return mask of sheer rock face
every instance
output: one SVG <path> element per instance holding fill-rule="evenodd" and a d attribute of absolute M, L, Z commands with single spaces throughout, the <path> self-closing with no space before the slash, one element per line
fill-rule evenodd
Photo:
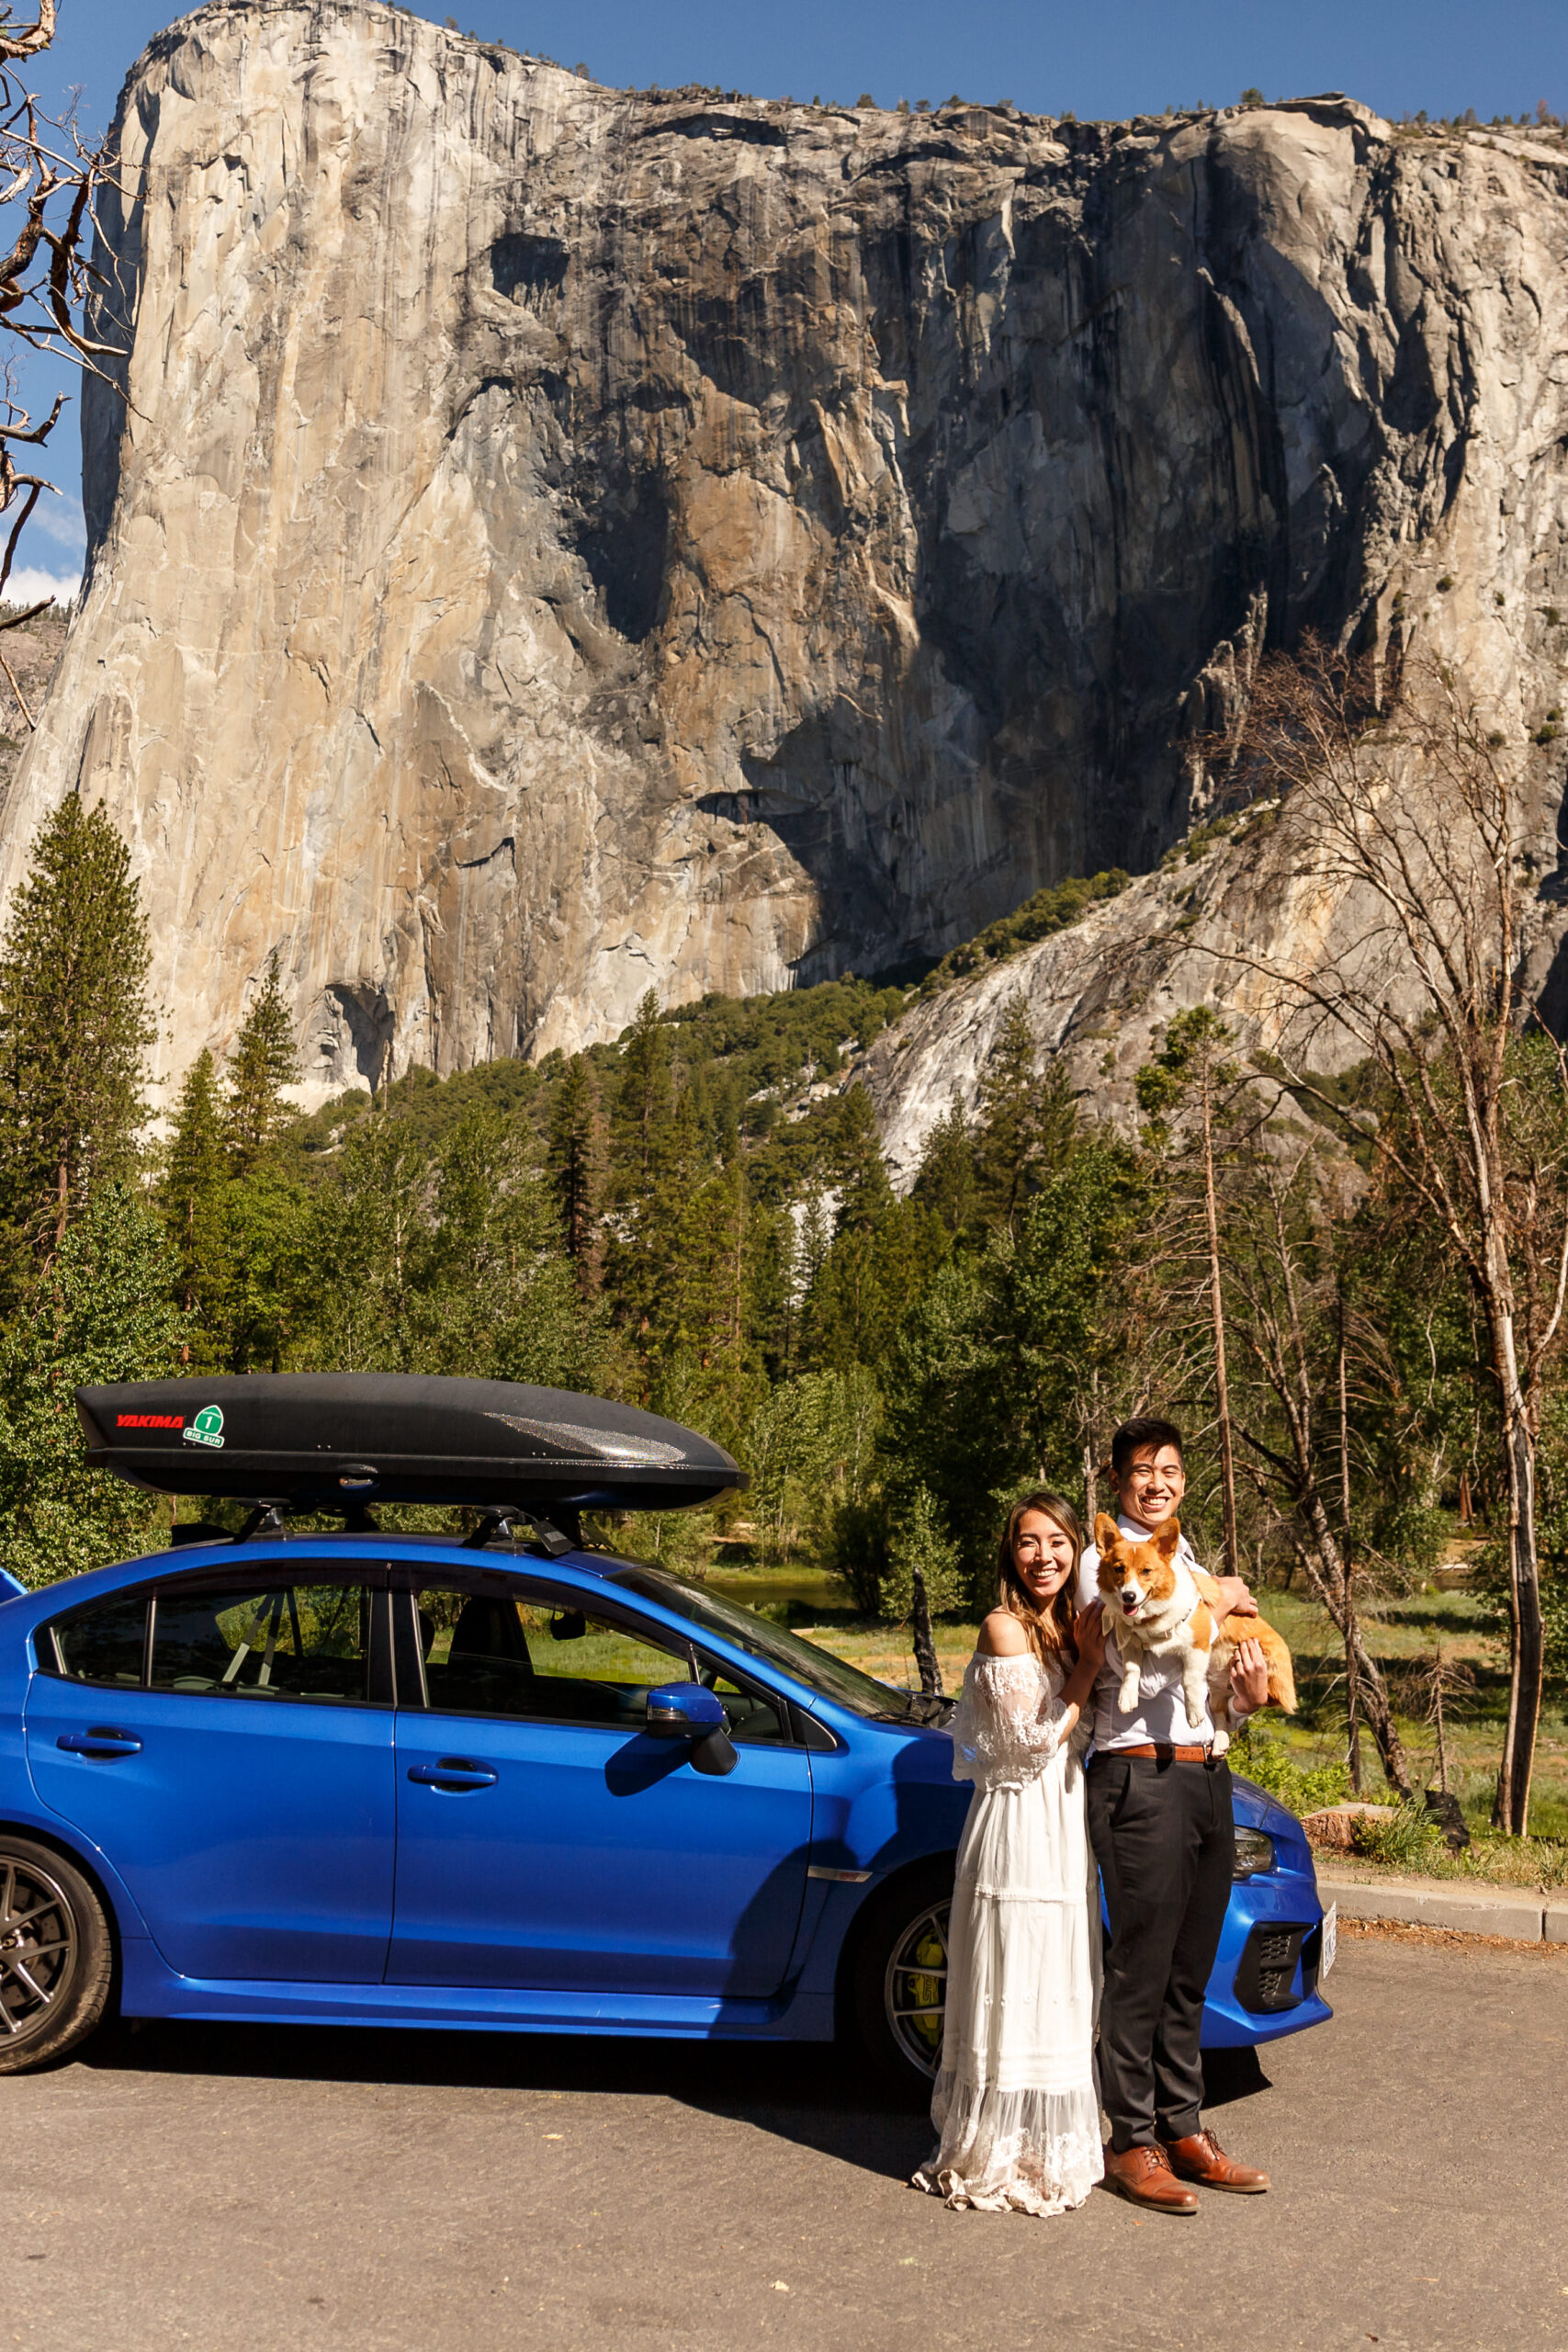
<path fill-rule="evenodd" d="M 1520 140 L 1398 142 L 1367 110 L 1337 99 L 1187 121 L 1062 126 L 974 107 L 927 118 L 620 95 L 379 5 L 210 6 L 157 39 L 122 99 L 123 198 L 103 227 L 133 332 L 125 402 L 89 384 L 85 408 L 91 578 L 42 728 L 5 808 L 3 888 L 13 888 L 39 819 L 73 785 L 106 800 L 130 837 L 154 924 L 167 1076 L 231 1036 L 273 944 L 296 996 L 310 1092 L 418 1061 L 441 1069 L 613 1035 L 650 984 L 671 999 L 768 989 L 941 951 L 1065 873 L 1150 865 L 1200 810 L 1185 739 L 1224 719 L 1257 643 L 1314 627 L 1383 641 L 1418 618 L 1526 719 L 1556 700 L 1568 413 L 1568 214 L 1560 153 Z"/>

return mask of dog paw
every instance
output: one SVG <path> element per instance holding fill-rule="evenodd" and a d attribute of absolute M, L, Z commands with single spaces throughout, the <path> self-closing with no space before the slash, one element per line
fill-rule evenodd
<path fill-rule="evenodd" d="M 1213 1744 L 1213 1753 L 1217 1758 L 1223 1757 L 1226 1752 L 1231 1742 L 1231 1736 L 1227 1730 L 1219 1727 L 1214 1733 Z"/>

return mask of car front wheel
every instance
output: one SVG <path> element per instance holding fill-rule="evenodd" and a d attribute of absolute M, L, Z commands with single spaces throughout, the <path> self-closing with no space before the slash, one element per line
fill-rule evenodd
<path fill-rule="evenodd" d="M 0 1832 L 0 2074 L 19 2073 L 65 2054 L 91 2033 L 105 2013 L 112 1975 L 112 1944 L 103 1904 L 82 1873 L 51 1849 Z"/>
<path fill-rule="evenodd" d="M 875 2072 L 888 2086 L 910 2099 L 927 2100 L 940 2063 L 946 1990 L 953 1870 L 951 1862 L 931 1864 L 910 1872 L 875 1900 L 858 1938 L 854 1973 L 854 2014 L 861 2043 Z"/>

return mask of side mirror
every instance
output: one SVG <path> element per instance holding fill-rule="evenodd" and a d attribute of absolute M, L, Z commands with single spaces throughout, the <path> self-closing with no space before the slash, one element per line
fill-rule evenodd
<path fill-rule="evenodd" d="M 728 1718 L 722 1702 L 716 1693 L 696 1682 L 682 1682 L 661 1686 L 649 1691 L 647 1702 L 647 1730 L 656 1736 L 698 1741 L 728 1731 Z"/>
<path fill-rule="evenodd" d="M 551 1618 L 549 1629 L 552 1640 L 558 1642 L 575 1641 L 585 1638 L 587 1630 L 585 1614 L 581 1610 L 557 1611 Z"/>

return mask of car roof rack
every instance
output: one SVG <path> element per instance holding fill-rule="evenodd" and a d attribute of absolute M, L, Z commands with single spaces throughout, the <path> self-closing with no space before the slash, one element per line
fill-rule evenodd
<path fill-rule="evenodd" d="M 465 1540 L 465 1549 L 481 1549 L 498 1543 L 516 1543 L 515 1522 L 523 1521 L 530 1531 L 534 1544 L 553 1558 L 581 1546 L 581 1527 L 576 1513 L 561 1512 L 558 1516 L 567 1523 L 563 1526 L 518 1506 L 498 1505 L 485 1508 L 474 1531 Z"/>
<path fill-rule="evenodd" d="M 249 1537 L 279 1531 L 287 1512 L 341 1512 L 349 1527 L 375 1528 L 363 1515 L 375 1501 L 466 1506 L 490 1514 L 478 1544 L 507 1540 L 502 1529 L 525 1521 L 546 1547 L 587 1510 L 636 1510 L 686 1509 L 714 1501 L 748 1483 L 731 1455 L 679 1423 L 607 1400 L 520 1384 L 411 1374 L 265 1374 L 85 1386 L 75 1391 L 88 1463 L 150 1491 L 248 1502 L 254 1508 Z"/>

